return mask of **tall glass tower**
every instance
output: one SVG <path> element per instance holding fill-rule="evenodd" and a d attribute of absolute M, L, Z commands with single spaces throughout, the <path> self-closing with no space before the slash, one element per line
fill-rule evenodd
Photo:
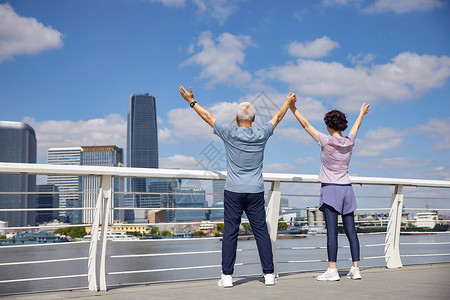
<path fill-rule="evenodd" d="M 82 165 L 99 166 L 107 166 L 116 167 L 123 166 L 123 149 L 115 146 L 82 146 Z M 83 208 L 95 208 L 100 184 L 100 178 L 97 176 L 82 177 L 82 204 Z M 124 207 L 124 196 L 122 192 L 124 191 L 124 178 L 120 177 L 112 178 L 111 186 L 113 193 L 113 198 L 112 207 Z M 82 219 L 84 223 L 92 223 L 94 218 L 94 210 L 84 210 Z M 114 210 L 109 220 L 119 220 L 124 221 L 124 210 Z"/>
<path fill-rule="evenodd" d="M 36 163 L 36 138 L 34 129 L 26 123 L 18 122 L 14 122 L 0 121 L 0 162 L 25 163 Z M 32 175 L 1 174 L 0 177 L 0 191 L 5 192 L 36 192 L 36 176 Z M 0 195 L 0 207 L 11 209 L 35 208 L 35 195 L 29 194 L 9 194 Z M 8 222 L 8 226 L 13 227 L 20 227 L 35 224 L 35 212 L 0 212 L 0 220 Z"/>
<path fill-rule="evenodd" d="M 157 126 L 156 103 L 155 97 L 144 94 L 139 95 L 131 95 L 128 101 L 127 146 L 127 167 L 146 168 L 158 168 L 158 147 Z M 127 185 L 128 192 L 147 192 L 150 181 L 144 178 L 130 178 Z M 148 202 L 145 195 L 136 194 L 134 202 L 137 208 L 146 207 L 144 203 Z"/>
<path fill-rule="evenodd" d="M 47 183 L 56 185 L 61 193 L 59 196 L 59 208 L 81 208 L 81 197 L 79 193 L 81 190 L 81 176 L 70 176 L 48 175 L 47 178 Z M 81 157 L 82 147 L 76 147 L 74 148 L 52 148 L 48 149 L 48 156 L 47 160 L 48 164 L 67 165 L 81 165 Z M 82 215 L 81 210 L 70 210 L 68 211 L 60 210 L 59 213 L 60 218 L 64 221 L 68 221 L 73 224 L 82 222 Z"/>

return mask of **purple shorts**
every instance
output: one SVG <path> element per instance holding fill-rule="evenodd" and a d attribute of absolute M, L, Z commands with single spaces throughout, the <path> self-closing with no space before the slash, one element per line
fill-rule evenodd
<path fill-rule="evenodd" d="M 319 209 L 324 203 L 333 207 L 336 211 L 343 215 L 353 212 L 357 208 L 356 199 L 353 188 L 351 184 L 344 185 L 323 183 L 321 187 Z"/>

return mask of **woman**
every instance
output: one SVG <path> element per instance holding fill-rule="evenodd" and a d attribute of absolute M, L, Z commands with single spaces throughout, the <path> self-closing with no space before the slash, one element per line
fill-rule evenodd
<path fill-rule="evenodd" d="M 347 127 L 347 122 L 345 114 L 337 110 L 332 110 L 326 114 L 324 120 L 330 135 L 328 136 L 316 130 L 297 109 L 294 102 L 289 107 L 301 125 L 322 148 L 321 157 L 322 162 L 319 177 L 321 183 L 320 204 L 319 202 L 320 209 L 324 214 L 325 222 L 327 230 L 327 247 L 329 267 L 326 272 L 315 279 L 320 280 L 335 281 L 340 279 L 336 266 L 338 243 L 338 214 L 342 215 L 342 220 L 345 232 L 349 242 L 353 264 L 346 278 L 357 279 L 361 279 L 359 268 L 360 252 L 359 241 L 356 232 L 354 220 L 354 211 L 356 208 L 356 200 L 348 173 L 348 167 L 350 160 L 355 139 L 363 118 L 369 111 L 370 104 L 366 105 L 365 102 L 361 107 L 359 115 L 348 136 L 344 137 L 342 133 Z"/>

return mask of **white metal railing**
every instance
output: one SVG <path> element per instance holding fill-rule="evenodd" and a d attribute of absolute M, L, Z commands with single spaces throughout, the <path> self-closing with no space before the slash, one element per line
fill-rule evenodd
<path fill-rule="evenodd" d="M 190 170 L 155 169 L 107 167 L 59 165 L 9 163 L 0 163 L 0 174 L 43 175 L 97 176 L 101 178 L 96 204 L 88 257 L 88 279 L 89 289 L 93 291 L 106 290 L 106 237 L 110 214 L 112 197 L 111 182 L 112 177 L 180 179 L 213 180 L 225 180 L 227 172 L 221 172 Z M 408 179 L 365 177 L 351 177 L 352 184 L 367 185 L 394 186 L 394 191 L 391 200 L 387 230 L 384 244 L 370 245 L 366 246 L 384 247 L 384 256 L 374 257 L 365 259 L 384 258 L 388 268 L 397 268 L 402 267 L 400 251 L 400 228 L 402 221 L 403 187 L 417 187 L 450 188 L 450 181 Z M 281 183 L 318 183 L 318 175 L 290 174 L 263 173 L 264 181 L 272 183 L 269 193 L 267 211 L 267 222 L 272 243 L 273 253 L 275 258 L 278 220 L 281 194 L 280 187 Z M 158 270 L 142 270 L 137 272 L 152 272 Z M 67 276 L 57 276 L 51 278 L 66 278 Z M 204 266 L 196 268 L 216 267 L 218 266 Z M 113 275 L 120 272 L 107 273 Z M 73 276 L 86 276 L 82 274 Z M 100 226 L 104 229 L 99 231 Z M 290 261 L 294 262 L 304 262 L 302 261 Z M 312 247 L 302 247 L 310 249 Z M 12 282 L 7 280 L 2 282 Z"/>

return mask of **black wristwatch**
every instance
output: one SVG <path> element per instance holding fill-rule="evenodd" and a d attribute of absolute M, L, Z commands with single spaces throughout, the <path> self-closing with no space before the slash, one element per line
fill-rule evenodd
<path fill-rule="evenodd" d="M 194 101 L 190 103 L 190 107 L 193 108 L 197 102 L 194 100 Z"/>

